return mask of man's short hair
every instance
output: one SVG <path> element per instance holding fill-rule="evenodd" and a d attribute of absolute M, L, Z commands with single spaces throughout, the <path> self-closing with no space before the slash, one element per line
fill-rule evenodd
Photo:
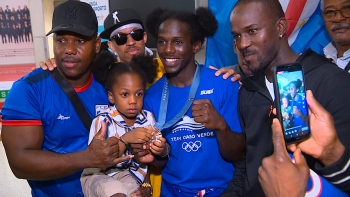
<path fill-rule="evenodd" d="M 238 0 L 234 8 L 239 5 L 241 4 L 245 4 L 253 2 L 257 2 L 262 4 L 265 9 L 266 14 L 276 21 L 280 19 L 285 17 L 285 14 L 279 0 Z"/>
<path fill-rule="evenodd" d="M 52 33 L 56 33 L 62 31 L 66 31 L 76 33 L 83 36 L 90 37 L 97 34 L 98 28 L 98 24 L 96 15 L 92 7 L 88 3 L 77 1 L 66 1 L 56 7 L 53 14 L 52 23 L 52 30 L 45 35 L 47 36 Z"/>

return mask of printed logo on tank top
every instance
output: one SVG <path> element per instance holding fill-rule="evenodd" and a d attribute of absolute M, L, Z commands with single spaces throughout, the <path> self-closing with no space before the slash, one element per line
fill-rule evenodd
<path fill-rule="evenodd" d="M 182 120 L 173 126 L 172 131 L 172 133 L 170 139 L 173 143 L 179 143 L 183 151 L 188 152 L 197 152 L 202 146 L 202 139 L 208 137 L 214 137 L 215 135 L 213 131 L 203 130 L 206 127 L 200 123 L 195 122 L 193 117 L 192 119 L 188 116 L 184 116 Z"/>

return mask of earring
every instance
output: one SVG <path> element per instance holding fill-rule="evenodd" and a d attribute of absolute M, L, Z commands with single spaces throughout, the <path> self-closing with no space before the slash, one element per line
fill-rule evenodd
<path fill-rule="evenodd" d="M 280 34 L 279 37 L 282 38 L 283 36 L 283 34 Z"/>

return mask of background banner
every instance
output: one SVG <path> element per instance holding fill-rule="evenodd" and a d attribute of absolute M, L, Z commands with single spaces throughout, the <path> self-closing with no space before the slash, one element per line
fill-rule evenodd
<path fill-rule="evenodd" d="M 28 7 L 28 0 L 1 0 L 0 5 L 0 65 L 16 65 L 32 63 L 34 64 L 35 60 L 34 53 L 34 49 L 32 33 L 30 17 L 30 13 Z"/>
<path fill-rule="evenodd" d="M 90 4 L 95 11 L 98 21 L 98 32 L 99 34 L 104 30 L 103 25 L 104 19 L 108 16 L 109 12 L 109 0 L 81 0 L 79 1 L 85 2 Z"/>
<path fill-rule="evenodd" d="M 13 82 L 31 71 L 31 68 L 35 67 L 35 62 L 33 38 L 32 33 L 30 17 L 30 12 L 28 8 L 28 0 L 1 0 L 0 3 L 0 110 Z"/>

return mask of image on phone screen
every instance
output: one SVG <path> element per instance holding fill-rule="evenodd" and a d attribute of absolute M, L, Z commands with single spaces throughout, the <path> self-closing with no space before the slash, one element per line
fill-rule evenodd
<path fill-rule="evenodd" d="M 303 75 L 302 70 L 294 70 L 290 71 L 284 70 L 282 71 L 277 71 L 276 75 L 278 87 L 280 102 L 279 101 L 280 107 L 281 122 L 283 127 L 285 139 L 288 141 L 288 139 L 297 138 L 304 136 L 309 134 L 308 113 L 305 89 L 303 79 Z"/>

